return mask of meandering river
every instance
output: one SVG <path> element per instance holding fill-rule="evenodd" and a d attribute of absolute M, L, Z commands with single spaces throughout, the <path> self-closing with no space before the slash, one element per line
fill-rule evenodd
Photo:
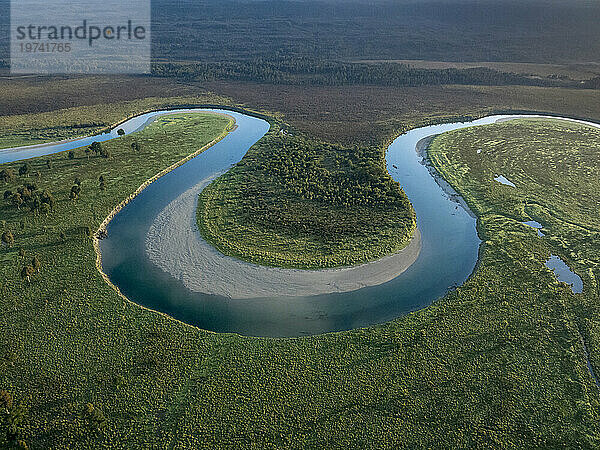
<path fill-rule="evenodd" d="M 184 322 L 212 331 L 257 336 L 290 337 L 345 330 L 386 322 L 427 306 L 445 294 L 449 288 L 464 283 L 476 266 L 480 242 L 476 230 L 476 219 L 466 208 L 458 195 L 433 176 L 417 149 L 419 142 L 434 135 L 457 129 L 525 116 L 492 116 L 466 123 L 453 123 L 429 126 L 413 130 L 397 138 L 388 148 L 386 154 L 387 167 L 392 177 L 402 185 L 416 212 L 422 247 L 417 259 L 407 270 L 389 282 L 348 292 L 310 296 L 272 296 L 265 298 L 233 299 L 190 291 L 182 282 L 156 266 L 148 259 L 145 244 L 149 229 L 158 215 L 172 202 L 200 181 L 226 170 L 241 159 L 248 149 L 268 131 L 270 125 L 263 120 L 236 112 L 224 110 L 195 110 L 185 109 L 144 114 L 118 126 L 128 134 L 142 129 L 158 115 L 181 112 L 208 111 L 229 114 L 235 118 L 238 128 L 212 147 L 153 183 L 118 213 L 107 227 L 108 235 L 100 244 L 104 271 L 115 285 L 132 301 L 167 314 Z M 0 162 L 8 162 L 68 150 L 89 144 L 98 138 L 90 137 L 62 143 L 0 151 Z M 117 138 L 115 130 L 109 134 L 101 135 L 102 140 Z M 231 283 L 244 282 L 232 278 Z"/>

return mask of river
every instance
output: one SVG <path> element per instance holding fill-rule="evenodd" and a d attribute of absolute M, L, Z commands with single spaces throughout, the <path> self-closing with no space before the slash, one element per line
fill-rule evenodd
<path fill-rule="evenodd" d="M 238 128 L 212 147 L 153 183 L 117 214 L 107 227 L 108 235 L 100 244 L 104 271 L 128 298 L 137 303 L 162 312 L 200 328 L 217 332 L 231 332 L 252 336 L 293 337 L 352 329 L 386 322 L 427 306 L 445 294 L 449 289 L 465 282 L 476 266 L 480 243 L 476 228 L 476 218 L 467 209 L 459 196 L 429 171 L 416 147 L 422 140 L 437 134 L 466 127 L 488 124 L 512 118 L 534 116 L 498 115 L 464 123 L 460 122 L 428 126 L 412 130 L 394 140 L 386 152 L 387 168 L 392 177 L 401 184 L 414 207 L 422 241 L 421 251 L 415 263 L 399 276 L 386 283 L 349 292 L 308 296 L 272 296 L 265 298 L 233 299 L 190 291 L 182 282 L 157 267 L 149 260 L 145 246 L 147 234 L 157 215 L 175 199 L 203 179 L 225 171 L 241 159 L 248 149 L 268 131 L 270 125 L 264 120 L 228 110 L 194 110 L 186 109 L 145 114 L 119 125 L 127 134 L 141 130 L 157 116 L 177 112 L 210 111 L 228 114 L 235 118 Z M 28 158 L 37 151 L 47 154 L 91 144 L 93 137 L 66 143 L 0 151 L 0 155 L 13 160 Z M 107 139 L 117 137 L 115 129 L 108 135 L 101 135 Z M 232 279 L 232 283 L 244 281 Z"/>

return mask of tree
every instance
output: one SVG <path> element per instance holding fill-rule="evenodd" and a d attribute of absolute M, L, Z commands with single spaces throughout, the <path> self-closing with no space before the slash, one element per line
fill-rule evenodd
<path fill-rule="evenodd" d="M 47 161 L 46 159 L 46 166 L 48 169 L 52 169 L 52 162 L 49 158 Z"/>
<path fill-rule="evenodd" d="M 99 178 L 99 187 L 101 191 L 104 191 L 106 189 L 105 180 L 102 174 Z"/>
<path fill-rule="evenodd" d="M 30 284 L 31 282 L 31 276 L 35 275 L 35 270 L 32 266 L 28 265 L 27 265 L 22 268 L 21 273 L 21 277 L 24 281 L 26 279 Z"/>
<path fill-rule="evenodd" d="M 13 181 L 15 177 L 14 174 L 13 170 L 9 168 L 7 168 L 0 171 L 0 180 L 1 180 L 7 183 Z"/>
<path fill-rule="evenodd" d="M 54 208 L 55 203 L 55 199 L 52 194 L 49 190 L 44 190 L 42 194 L 42 203 L 48 205 L 50 210 L 53 210 Z"/>
<path fill-rule="evenodd" d="M 10 198 L 13 194 L 14 193 L 10 190 L 6 190 L 4 193 L 4 200 L 6 200 L 10 199 Z"/>
<path fill-rule="evenodd" d="M 24 163 L 19 169 L 19 175 L 22 176 L 26 175 L 29 172 L 30 168 L 28 163 Z"/>
<path fill-rule="evenodd" d="M 117 131 L 118 136 L 122 136 L 125 135 L 125 131 L 121 128 L 120 127 Z"/>
<path fill-rule="evenodd" d="M 75 154 L 74 151 L 69 151 L 68 154 L 68 158 L 71 160 L 75 158 Z"/>
<path fill-rule="evenodd" d="M 30 200 L 32 196 L 32 193 L 27 186 L 23 185 L 25 186 L 19 187 L 17 188 L 17 192 L 21 197 L 24 203 Z"/>
<path fill-rule="evenodd" d="M 40 272 L 41 264 L 41 263 L 38 257 L 36 256 L 34 256 L 32 260 L 32 264 L 31 265 L 38 274 Z"/>
<path fill-rule="evenodd" d="M 21 247 L 19 250 L 19 256 L 22 258 L 24 258 L 26 254 L 24 248 Z"/>
<path fill-rule="evenodd" d="M 131 143 L 131 149 L 136 152 L 141 150 L 141 148 L 140 144 L 136 141 L 135 141 Z"/>
<path fill-rule="evenodd" d="M 83 418 L 86 419 L 91 428 L 100 429 L 105 428 L 107 424 L 107 420 L 102 411 L 91 403 L 87 403 L 82 413 Z"/>
<path fill-rule="evenodd" d="M 11 231 L 10 230 L 3 233 L 1 238 L 2 242 L 9 246 L 10 248 L 13 245 L 15 240 L 13 235 Z"/>
<path fill-rule="evenodd" d="M 81 187 L 79 185 L 75 184 L 76 185 L 73 185 L 71 189 L 69 198 L 74 201 L 78 199 L 81 191 Z"/>
<path fill-rule="evenodd" d="M 66 239 L 66 235 L 62 230 L 59 235 L 60 240 L 64 242 Z"/>
<path fill-rule="evenodd" d="M 88 160 L 89 160 L 91 152 L 91 151 L 90 147 L 86 147 L 84 151 L 84 152 L 86 155 Z"/>
<path fill-rule="evenodd" d="M 90 145 L 89 149 L 95 153 L 93 154 L 99 155 L 102 149 L 102 146 L 100 142 L 96 142 L 96 141 Z"/>
<path fill-rule="evenodd" d="M 16 448 L 21 448 L 26 449 L 28 448 L 25 442 L 19 438 L 27 410 L 25 406 L 21 403 L 17 405 L 14 401 L 12 394 L 4 390 L 0 390 L 0 425 L 2 425 L 2 431 L 11 442 L 16 442 Z M 8 448 L 15 448 L 12 444 Z"/>
<path fill-rule="evenodd" d="M 18 193 L 13 194 L 12 199 L 11 201 L 13 205 L 17 207 L 18 210 L 20 210 L 20 207 L 23 203 L 23 199 L 20 193 L 16 192 Z"/>
<path fill-rule="evenodd" d="M 29 205 L 30 209 L 33 213 L 37 213 L 41 207 L 42 203 L 41 196 L 39 192 L 36 192 L 32 197 L 29 202 Z"/>
<path fill-rule="evenodd" d="M 74 181 L 74 184 L 78 186 L 80 186 L 82 182 L 80 178 L 78 177 L 76 177 Z"/>
<path fill-rule="evenodd" d="M 111 151 L 103 147 L 100 151 L 100 156 L 102 156 L 104 158 L 109 158 L 112 156 Z"/>

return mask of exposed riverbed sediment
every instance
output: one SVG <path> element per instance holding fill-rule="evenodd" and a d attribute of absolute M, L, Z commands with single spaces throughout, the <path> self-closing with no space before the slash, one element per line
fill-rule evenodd
<path fill-rule="evenodd" d="M 172 276 L 182 281 L 185 286 L 192 291 L 218 295 L 236 299 L 278 296 L 306 296 L 330 293 L 353 291 L 364 287 L 382 284 L 395 278 L 415 262 L 421 249 L 421 240 L 420 231 L 416 230 L 409 244 L 398 252 L 375 261 L 356 266 L 331 269 L 315 270 L 288 269 L 263 266 L 242 261 L 219 252 L 202 238 L 197 228 L 196 211 L 198 194 L 216 177 L 210 177 L 200 182 L 174 200 L 157 216 L 146 237 L 146 251 L 149 258 L 153 263 Z"/>

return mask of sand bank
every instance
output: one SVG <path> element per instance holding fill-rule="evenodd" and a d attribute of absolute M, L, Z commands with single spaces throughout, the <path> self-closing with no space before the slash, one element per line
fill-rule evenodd
<path fill-rule="evenodd" d="M 357 266 L 332 269 L 314 270 L 286 269 L 262 266 L 242 261 L 222 254 L 203 239 L 197 228 L 196 217 L 197 199 L 199 194 L 217 175 L 202 181 L 175 199 L 159 214 L 150 228 L 146 238 L 146 252 L 153 263 L 172 276 L 182 281 L 186 287 L 192 291 L 219 295 L 235 299 L 278 296 L 303 296 L 352 291 L 365 287 L 384 283 L 393 279 L 403 272 L 415 262 L 421 249 L 421 236 L 417 229 L 408 246 L 398 252 L 375 261 Z"/>

